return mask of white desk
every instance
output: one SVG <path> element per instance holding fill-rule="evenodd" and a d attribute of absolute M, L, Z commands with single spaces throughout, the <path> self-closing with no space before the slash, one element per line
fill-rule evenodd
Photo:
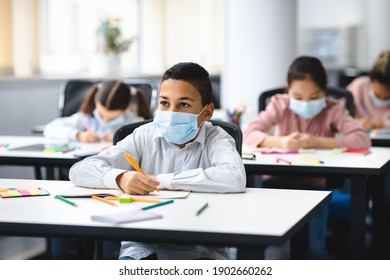
<path fill-rule="evenodd" d="M 70 167 L 75 163 L 83 158 L 75 155 L 82 152 L 89 155 L 98 153 L 103 149 L 112 144 L 109 142 L 90 143 L 74 142 L 71 144 L 80 148 L 72 152 L 65 153 L 59 152 L 54 152 L 26 151 L 9 150 L 11 149 L 36 144 L 58 144 L 58 141 L 49 140 L 43 137 L 25 136 L 0 136 L 0 143 L 4 145 L 0 148 L 0 165 L 34 166 L 37 180 L 43 177 L 40 172 L 40 166 L 53 167 Z"/>
<path fill-rule="evenodd" d="M 177 199 L 171 204 L 149 210 L 163 215 L 162 219 L 130 223 L 117 226 L 91 221 L 91 215 L 136 209 L 143 207 L 148 203 L 121 204 L 115 207 L 88 198 L 70 199 L 78 204 L 77 208 L 53 198 L 55 194 L 60 192 L 72 184 L 66 181 L 25 180 L 0 179 L 0 186 L 5 187 L 22 187 L 35 186 L 47 189 L 51 194 L 50 196 L 0 199 L 0 234 L 20 236 L 83 237 L 102 239 L 136 240 L 147 242 L 169 242 L 177 244 L 206 244 L 238 247 L 239 257 L 243 259 L 263 258 L 265 247 L 272 244 L 280 244 L 292 237 L 292 251 L 293 257 L 301 259 L 307 257 L 308 221 L 331 200 L 331 192 L 325 191 L 307 191 L 264 189 L 247 189 L 247 193 L 235 194 L 215 194 L 191 193 L 187 199 Z M 195 216 L 196 212 L 206 201 L 210 205 L 201 215 Z"/>
<path fill-rule="evenodd" d="M 313 176 L 342 175 L 351 178 L 351 254 L 352 258 L 361 259 L 366 259 L 365 242 L 366 224 L 365 224 L 367 196 L 368 178 L 372 176 L 376 180 L 372 187 L 373 195 L 373 249 L 375 258 L 384 258 L 385 254 L 385 220 L 386 216 L 385 183 L 384 174 L 390 165 L 390 148 L 376 147 L 372 147 L 370 155 L 346 154 L 332 155 L 330 150 L 316 150 L 315 153 L 301 154 L 265 155 L 256 152 L 256 160 L 244 160 L 245 168 L 248 174 L 295 174 L 298 176 Z M 315 164 L 304 162 L 297 160 L 298 157 L 314 158 L 324 161 L 324 164 Z M 289 161 L 291 161 L 291 165 L 276 162 L 276 157 L 280 157 Z"/>

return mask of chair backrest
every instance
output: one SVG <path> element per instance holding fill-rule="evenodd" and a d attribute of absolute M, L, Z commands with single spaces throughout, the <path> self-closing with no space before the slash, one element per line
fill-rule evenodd
<path fill-rule="evenodd" d="M 157 84 L 154 80 L 143 78 L 127 78 L 122 80 L 123 83 L 129 86 L 135 87 L 141 89 L 144 93 L 149 103 L 152 112 L 154 112 L 157 107 L 158 89 L 159 88 Z"/>
<path fill-rule="evenodd" d="M 341 70 L 339 74 L 338 75 L 338 80 L 337 82 L 339 87 L 344 88 L 346 88 L 354 79 L 358 77 L 363 76 L 369 75 L 369 70 L 360 69 L 356 68 L 346 68 L 342 70 Z"/>
<path fill-rule="evenodd" d="M 215 126 L 219 126 L 225 130 L 228 134 L 232 136 L 235 141 L 236 145 L 236 148 L 240 155 L 242 154 L 242 132 L 239 126 L 236 125 L 231 123 L 217 120 L 210 120 L 211 123 Z M 149 123 L 154 120 L 150 119 L 144 121 L 128 124 L 123 126 L 116 131 L 114 135 L 113 142 L 114 145 L 123 139 L 130 134 L 138 127 L 145 124 Z"/>
<path fill-rule="evenodd" d="M 79 110 L 80 106 L 84 100 L 88 91 L 90 87 L 98 81 L 86 80 L 69 80 L 64 83 L 60 92 L 59 101 L 59 108 L 61 117 L 71 116 Z"/>
<path fill-rule="evenodd" d="M 346 107 L 352 117 L 355 117 L 355 108 L 353 96 L 348 90 L 341 88 L 332 87 L 328 87 L 327 90 L 327 95 L 332 97 L 336 99 L 344 99 Z M 282 94 L 287 92 L 286 88 L 281 87 L 262 92 L 259 97 L 259 112 L 265 110 L 265 109 L 273 95 L 281 93 Z"/>

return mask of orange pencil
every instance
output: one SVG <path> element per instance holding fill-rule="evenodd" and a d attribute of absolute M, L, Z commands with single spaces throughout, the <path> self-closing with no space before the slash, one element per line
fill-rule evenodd
<path fill-rule="evenodd" d="M 159 203 L 163 202 L 161 200 L 151 199 L 146 199 L 134 197 L 125 197 L 128 198 L 132 199 L 132 201 L 137 202 L 144 202 L 155 203 Z M 104 198 L 107 200 L 111 200 L 120 201 L 120 199 L 122 198 L 118 197 L 109 196 Z"/>
<path fill-rule="evenodd" d="M 147 176 L 147 175 L 140 167 L 136 161 L 131 155 L 124 153 L 124 156 L 129 163 L 139 172 L 146 176 Z M 158 187 L 155 187 L 154 189 L 159 192 L 160 190 L 159 191 Z"/>
<path fill-rule="evenodd" d="M 92 195 L 92 199 L 94 199 L 110 205 L 113 206 L 117 206 L 114 202 L 107 200 L 98 196 Z"/>

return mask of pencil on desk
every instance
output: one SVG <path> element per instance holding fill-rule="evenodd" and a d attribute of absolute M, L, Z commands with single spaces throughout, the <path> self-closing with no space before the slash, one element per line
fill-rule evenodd
<path fill-rule="evenodd" d="M 277 163 L 282 162 L 286 163 L 290 165 L 292 164 L 292 162 L 283 158 L 279 157 L 276 157 L 276 161 Z"/>
<path fill-rule="evenodd" d="M 319 164 L 323 164 L 325 162 L 317 159 L 307 158 L 300 157 L 298 158 L 297 159 L 297 160 L 311 163 Z"/>
<path fill-rule="evenodd" d="M 112 206 L 117 206 L 114 202 L 110 201 L 95 195 L 91 196 L 91 198 L 102 202 L 108 204 Z"/>
<path fill-rule="evenodd" d="M 139 172 L 146 176 L 148 175 L 141 169 L 141 168 L 136 161 L 131 155 L 124 153 L 124 156 L 129 163 Z M 153 188 L 155 189 L 155 190 L 159 192 L 160 191 L 158 187 L 157 186 Z"/>
<path fill-rule="evenodd" d="M 63 197 L 59 195 L 56 195 L 54 198 L 64 202 L 72 206 L 76 207 L 79 206 L 75 203 L 71 201 L 66 199 Z"/>
<path fill-rule="evenodd" d="M 152 205 L 141 208 L 143 210 L 145 210 L 161 206 L 172 203 L 175 201 L 173 200 L 169 200 L 156 204 Z"/>
<path fill-rule="evenodd" d="M 201 214 L 208 206 L 208 203 L 205 203 L 201 208 L 197 210 L 196 215 L 197 216 Z"/>

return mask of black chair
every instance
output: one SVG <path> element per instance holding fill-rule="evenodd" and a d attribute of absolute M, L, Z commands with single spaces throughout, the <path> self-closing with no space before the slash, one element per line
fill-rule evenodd
<path fill-rule="evenodd" d="M 365 70 L 356 68 L 344 68 L 346 69 L 341 70 L 338 75 L 338 80 L 337 82 L 339 87 L 344 88 L 345 88 L 356 78 L 361 76 L 365 76 L 369 75 L 369 70 Z"/>
<path fill-rule="evenodd" d="M 146 97 L 149 103 L 152 112 L 154 112 L 157 107 L 158 90 L 159 88 L 157 84 L 154 80 L 143 78 L 126 78 L 122 80 L 123 83 L 129 86 L 135 87 L 142 90 Z"/>
<path fill-rule="evenodd" d="M 353 96 L 348 90 L 341 88 L 332 87 L 328 87 L 327 90 L 327 95 L 336 99 L 344 99 L 346 107 L 352 117 L 355 117 L 355 107 L 354 103 Z M 265 110 L 265 109 L 273 95 L 281 93 L 282 94 L 287 93 L 287 92 L 286 88 L 281 87 L 262 92 L 259 97 L 259 112 Z"/>
<path fill-rule="evenodd" d="M 65 117 L 70 116 L 78 112 L 80 106 L 84 100 L 89 89 L 93 85 L 100 81 L 84 80 L 67 80 L 64 84 L 60 92 L 59 103 L 60 117 Z"/>
<path fill-rule="evenodd" d="M 211 123 L 215 126 L 219 126 L 225 130 L 228 134 L 232 136 L 235 141 L 236 145 L 236 148 L 240 155 L 241 155 L 242 151 L 242 132 L 238 125 L 222 121 L 216 120 L 210 120 Z M 116 144 L 130 134 L 138 127 L 145 124 L 149 123 L 154 120 L 150 119 L 144 121 L 128 124 L 123 126 L 116 131 L 114 135 L 113 142 L 114 146 Z"/>

